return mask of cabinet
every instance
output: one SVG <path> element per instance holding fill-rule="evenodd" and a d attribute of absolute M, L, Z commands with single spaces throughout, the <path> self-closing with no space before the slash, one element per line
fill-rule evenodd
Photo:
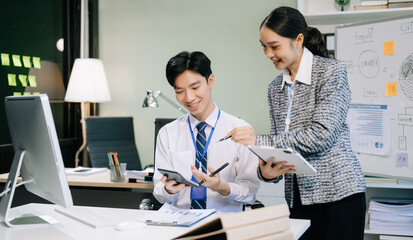
<path fill-rule="evenodd" d="M 332 0 L 297 0 L 297 8 L 304 16 L 309 26 L 317 27 L 322 33 L 335 33 L 335 26 L 339 25 L 346 24 L 370 21 L 381 19 L 390 18 L 407 15 L 411 15 L 413 12 L 413 7 L 405 8 L 397 8 L 373 10 L 365 10 L 355 11 L 353 6 L 359 5 L 361 0 L 351 0 L 349 4 L 344 7 L 344 11 L 341 11 L 341 7 Z"/>
<path fill-rule="evenodd" d="M 366 198 L 367 204 L 367 209 L 368 211 L 369 203 L 371 198 L 386 198 L 409 199 L 413 199 L 413 182 L 405 184 L 367 184 Z M 410 235 L 404 235 L 396 233 L 388 232 L 374 232 L 370 231 L 369 227 L 366 221 L 365 234 L 365 240 L 378 240 L 380 235 L 387 235 L 406 236 Z"/>

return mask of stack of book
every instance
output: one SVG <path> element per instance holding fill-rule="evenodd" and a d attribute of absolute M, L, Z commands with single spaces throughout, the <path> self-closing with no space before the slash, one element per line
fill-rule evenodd
<path fill-rule="evenodd" d="M 353 6 L 355 7 L 353 8 L 356 10 L 369 10 L 380 9 L 384 9 L 388 8 L 388 0 L 361 0 L 360 5 Z"/>
<path fill-rule="evenodd" d="M 388 0 L 389 4 L 388 2 L 388 8 L 400 8 L 413 7 L 413 1 L 411 0 Z"/>
<path fill-rule="evenodd" d="M 368 212 L 369 214 L 369 219 L 370 231 L 375 232 L 390 232 L 394 234 L 404 234 L 413 235 L 413 199 L 407 200 L 385 199 L 371 199 Z"/>
<path fill-rule="evenodd" d="M 269 239 L 276 240 L 293 240 L 294 236 L 292 232 L 288 231 L 290 227 L 289 210 L 287 204 L 281 204 L 274 206 L 236 213 L 223 215 L 189 232 L 179 236 L 173 239 L 222 239 L 233 240 L 254 239 L 265 240 Z"/>

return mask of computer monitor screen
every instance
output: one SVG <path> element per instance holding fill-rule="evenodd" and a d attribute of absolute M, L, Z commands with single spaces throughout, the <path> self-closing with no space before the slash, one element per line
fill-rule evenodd
<path fill-rule="evenodd" d="M 0 199 L 0 219 L 10 226 L 14 225 L 13 220 L 16 224 L 20 223 L 15 219 L 8 219 L 8 213 L 11 207 L 11 204 L 19 173 L 23 181 L 29 182 L 24 185 L 27 190 L 51 202 L 65 207 L 69 207 L 73 206 L 72 196 L 68 185 L 56 131 L 51 110 L 49 100 L 46 94 L 26 96 L 11 96 L 5 98 L 6 112 L 10 133 L 13 144 L 15 155 L 5 188 L 5 191 L 10 191 Z"/>

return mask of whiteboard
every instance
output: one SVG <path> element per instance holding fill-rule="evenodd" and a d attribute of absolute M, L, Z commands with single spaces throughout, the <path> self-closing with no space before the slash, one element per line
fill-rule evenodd
<path fill-rule="evenodd" d="M 388 107 L 388 122 L 384 121 L 383 128 L 388 130 L 389 150 L 384 153 L 379 152 L 383 144 L 376 142 L 377 150 L 369 153 L 363 153 L 355 151 L 365 174 L 369 175 L 407 179 L 413 179 L 413 15 L 399 18 L 365 23 L 341 26 L 336 28 L 336 58 L 344 61 L 347 66 L 348 78 L 352 94 L 352 105 L 362 106 L 364 105 Z M 359 135 L 355 142 L 361 143 L 365 136 Z M 348 121 L 350 126 L 357 120 L 349 116 Z M 353 138 L 356 131 L 354 127 L 349 127 Z M 366 146 L 373 146 L 366 142 Z M 356 148 L 352 142 L 353 150 Z M 360 144 L 361 148 L 365 146 Z"/>

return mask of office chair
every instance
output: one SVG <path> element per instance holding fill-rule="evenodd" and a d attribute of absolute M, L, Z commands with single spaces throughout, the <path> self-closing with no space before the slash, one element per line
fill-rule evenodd
<path fill-rule="evenodd" d="M 155 118 L 154 125 L 155 123 L 155 127 L 154 144 L 154 162 L 155 164 L 155 160 L 156 144 L 157 138 L 159 130 L 165 125 L 177 119 L 175 118 Z"/>
<path fill-rule="evenodd" d="M 93 167 L 108 167 L 109 163 L 107 153 L 110 152 L 118 152 L 118 157 L 120 163 L 127 163 L 127 170 L 142 170 L 140 160 L 135 142 L 133 122 L 133 117 L 90 117 L 86 119 L 86 126 L 87 144 L 92 168 Z"/>
<path fill-rule="evenodd" d="M 159 130 L 165 125 L 175 120 L 177 118 L 155 118 L 154 124 L 155 124 L 154 146 L 154 162 L 155 164 L 155 162 L 156 143 Z M 158 210 L 162 205 L 162 204 L 158 202 L 154 196 L 152 196 L 151 199 L 146 198 L 141 201 L 138 208 L 142 210 Z M 154 164 L 152 165 L 154 168 Z"/>

